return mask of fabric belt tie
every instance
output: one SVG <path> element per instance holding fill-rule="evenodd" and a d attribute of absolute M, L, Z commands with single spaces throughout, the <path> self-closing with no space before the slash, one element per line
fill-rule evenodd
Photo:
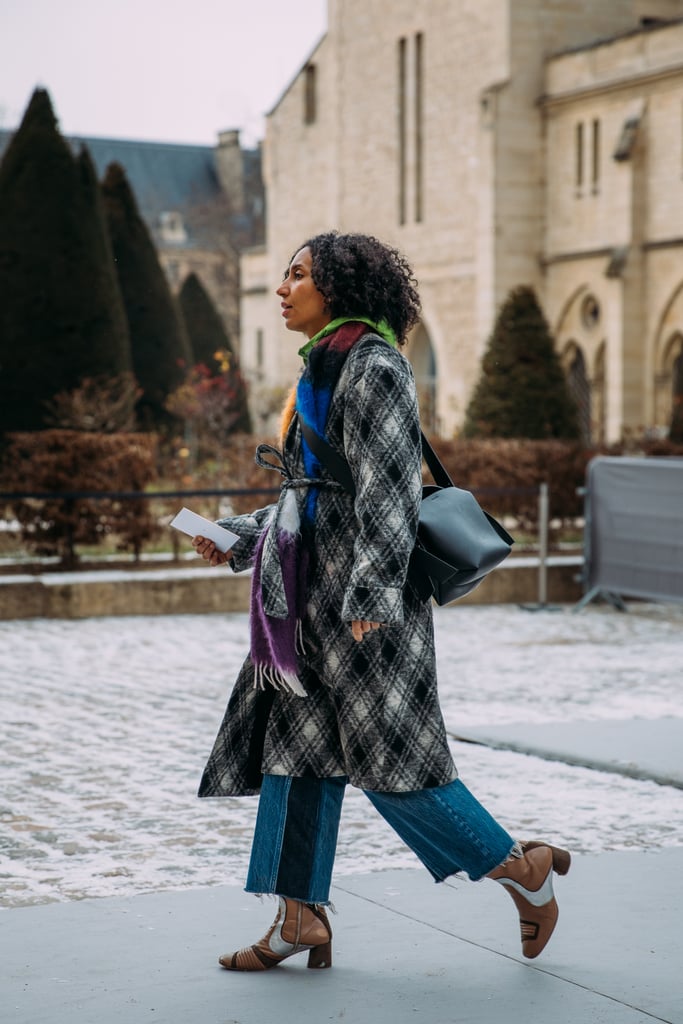
<path fill-rule="evenodd" d="M 261 598 L 264 611 L 274 618 L 285 619 L 289 613 L 277 539 L 283 532 L 292 536 L 300 531 L 301 514 L 296 492 L 300 492 L 312 487 L 345 493 L 343 486 L 332 478 L 295 477 L 291 475 L 279 450 L 271 445 L 263 443 L 256 448 L 255 462 L 262 468 L 279 472 L 282 478 L 278 502 L 264 541 L 262 560 L 264 570 L 261 580 Z M 266 456 L 272 456 L 276 461 L 271 461 Z"/>

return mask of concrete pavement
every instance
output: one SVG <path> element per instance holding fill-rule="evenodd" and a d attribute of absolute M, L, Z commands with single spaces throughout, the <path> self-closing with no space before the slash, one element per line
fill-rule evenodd
<path fill-rule="evenodd" d="M 671 849 L 653 853 L 612 853 L 576 858 L 569 875 L 556 883 L 561 918 L 551 943 L 535 962 L 522 959 L 514 904 L 497 884 L 452 880 L 439 887 L 422 871 L 392 871 L 345 877 L 334 888 L 334 967 L 325 971 L 307 971 L 304 954 L 263 975 L 225 973 L 217 964 L 217 955 L 259 938 L 273 917 L 273 907 L 231 886 L 38 906 L 0 912 L 2 1019 L 5 1024 L 291 1024 L 343 1021 L 349 1024 L 402 1024 L 422 1019 L 433 1024 L 485 1024 L 521 1020 L 536 1024 L 643 1024 L 654 1021 L 683 1022 L 683 928 L 683 849 Z"/>
<path fill-rule="evenodd" d="M 660 784 L 683 788 L 683 718 L 669 716 L 657 719 L 606 720 L 580 722 L 529 724 L 524 723 L 459 729 L 451 734 L 454 738 L 495 748 L 530 754 L 546 759 L 619 774 L 632 778 L 651 780 Z"/>
<path fill-rule="evenodd" d="M 575 857 L 569 875 L 555 882 L 561 918 L 550 944 L 535 962 L 522 958 L 515 907 L 505 892 L 490 881 L 474 884 L 455 878 L 437 887 L 423 870 L 395 870 L 339 877 L 333 888 L 334 967 L 329 971 L 307 971 L 304 953 L 265 975 L 229 974 L 217 965 L 217 955 L 256 941 L 274 917 L 274 905 L 227 886 L 58 903 L 0 911 L 0 1019 L 5 1024 L 315 1024 L 338 1020 L 350 1024 L 402 1024 L 422 1019 L 433 1024 L 492 1024 L 518 1020 L 534 1024 L 640 1024 L 655 1021 L 683 1024 L 683 845 L 652 852 L 610 852 Z M 613 746 L 629 752 L 629 770 L 652 771 L 653 751 L 660 748 L 656 771 L 672 771 L 680 764 L 679 719 L 662 719 L 643 728 L 633 722 L 611 723 L 574 723 L 563 738 L 567 745 L 589 744 L 595 761 L 611 733 Z M 526 732 L 544 731 L 547 756 L 563 756 L 552 744 L 547 725 Z"/>

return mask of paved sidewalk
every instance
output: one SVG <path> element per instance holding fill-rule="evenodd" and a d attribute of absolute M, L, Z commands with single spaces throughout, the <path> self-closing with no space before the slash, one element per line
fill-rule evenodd
<path fill-rule="evenodd" d="M 451 734 L 456 739 L 479 743 L 492 748 L 536 755 L 542 758 L 618 774 L 683 789 L 683 718 L 669 716 L 664 718 L 532 724 L 513 724 L 459 729 Z"/>
<path fill-rule="evenodd" d="M 334 967 L 328 971 L 306 971 L 305 954 L 264 975 L 229 974 L 217 966 L 216 955 L 255 940 L 272 920 L 273 908 L 234 886 L 38 906 L 0 912 L 2 1019 L 5 1024 L 288 1024 L 342 1021 L 352 1024 L 403 1024 L 409 1022 L 488 1024 L 519 1020 L 535 1024 L 645 1024 L 654 1020 L 682 1024 L 683 904 L 683 849 L 651 853 L 611 853 L 575 858 L 570 874 L 555 885 L 562 915 L 555 935 L 541 958 L 527 962 L 521 957 L 515 908 L 507 895 L 495 884 L 454 880 L 436 887 L 423 871 L 390 871 L 342 878 L 334 888 Z"/>

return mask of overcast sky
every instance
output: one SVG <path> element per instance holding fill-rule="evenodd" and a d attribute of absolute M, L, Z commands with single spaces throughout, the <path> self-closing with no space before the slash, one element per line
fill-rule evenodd
<path fill-rule="evenodd" d="M 240 128 L 248 145 L 263 135 L 263 115 L 273 106 L 326 29 L 326 0 L 154 0 L 0 0 L 0 128 L 15 128 L 36 85 L 47 87 L 64 134 L 212 144 L 221 129 Z"/>

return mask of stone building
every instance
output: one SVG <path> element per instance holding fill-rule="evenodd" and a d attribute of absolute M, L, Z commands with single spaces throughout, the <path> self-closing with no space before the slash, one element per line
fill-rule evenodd
<path fill-rule="evenodd" d="M 547 64 L 542 109 L 546 135 L 546 188 L 542 291 L 559 350 L 580 401 L 586 431 L 599 439 L 618 439 L 624 432 L 667 431 L 675 395 L 683 399 L 683 22 L 631 31 L 601 44 L 554 57 Z"/>
<path fill-rule="evenodd" d="M 374 233 L 403 249 L 414 265 L 423 302 L 423 317 L 409 343 L 427 426 L 450 436 L 461 424 L 497 308 L 511 288 L 522 283 L 536 287 L 582 407 L 586 432 L 616 440 L 623 432 L 667 424 L 677 369 L 681 391 L 681 333 L 683 329 L 683 212 L 681 168 L 683 113 L 683 21 L 683 0 L 360 0 L 328 0 L 328 32 L 268 116 L 263 158 L 268 210 L 265 244 L 242 258 L 241 360 L 252 381 L 254 407 L 267 419 L 283 387 L 298 372 L 297 343 L 283 328 L 274 291 L 295 245 L 310 234 L 331 228 Z"/>

